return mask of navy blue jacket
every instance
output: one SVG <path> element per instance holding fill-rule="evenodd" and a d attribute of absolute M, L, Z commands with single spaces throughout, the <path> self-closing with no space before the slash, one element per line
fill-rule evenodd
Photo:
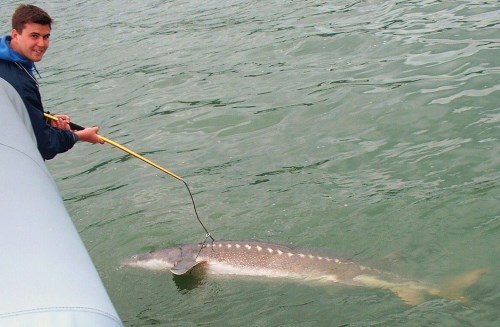
<path fill-rule="evenodd" d="M 38 148 L 42 156 L 46 160 L 51 159 L 59 153 L 63 153 L 72 148 L 78 139 L 72 131 L 51 127 L 44 117 L 44 110 L 40 94 L 36 80 L 33 73 L 35 68 L 34 63 L 26 59 L 10 47 L 10 36 L 0 37 L 0 78 L 5 80 L 14 87 L 22 99 L 28 112 L 36 139 Z"/>

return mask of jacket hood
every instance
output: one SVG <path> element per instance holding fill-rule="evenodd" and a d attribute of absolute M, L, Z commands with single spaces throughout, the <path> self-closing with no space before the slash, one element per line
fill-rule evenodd
<path fill-rule="evenodd" d="M 0 59 L 1 59 L 22 64 L 31 71 L 35 67 L 33 62 L 25 58 L 24 56 L 12 49 L 10 44 L 12 38 L 9 34 L 0 38 Z"/>

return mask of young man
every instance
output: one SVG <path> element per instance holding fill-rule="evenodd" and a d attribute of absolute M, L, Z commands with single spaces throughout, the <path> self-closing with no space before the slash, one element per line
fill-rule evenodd
<path fill-rule="evenodd" d="M 14 87 L 21 97 L 27 109 L 36 138 L 39 151 L 45 160 L 51 159 L 59 153 L 63 153 L 72 148 L 75 143 L 79 140 L 91 143 L 105 143 L 98 135 L 99 127 L 93 127 L 78 131 L 71 131 L 69 126 L 70 118 L 66 115 L 58 115 L 59 121 L 48 123 L 45 118 L 38 82 L 35 76 L 36 68 L 34 63 L 41 61 L 49 46 L 52 18 L 41 8 L 31 5 L 19 5 L 12 17 L 12 29 L 11 34 L 0 38 L 0 76 Z"/>

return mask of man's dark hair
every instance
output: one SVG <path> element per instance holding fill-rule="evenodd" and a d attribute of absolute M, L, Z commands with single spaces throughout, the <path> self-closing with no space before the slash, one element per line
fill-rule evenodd
<path fill-rule="evenodd" d="M 12 17 L 12 28 L 21 33 L 27 23 L 34 23 L 42 25 L 49 25 L 50 29 L 53 21 L 49 14 L 42 9 L 36 6 L 32 5 L 21 4 L 17 8 Z"/>

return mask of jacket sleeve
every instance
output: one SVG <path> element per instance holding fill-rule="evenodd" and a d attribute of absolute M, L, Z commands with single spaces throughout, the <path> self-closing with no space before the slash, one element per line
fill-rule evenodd
<path fill-rule="evenodd" d="M 58 153 L 62 153 L 67 151 L 73 147 L 77 139 L 72 131 L 51 127 L 49 123 L 45 120 L 43 113 L 43 107 L 38 89 L 32 85 L 25 84 L 25 89 L 22 96 L 28 112 L 37 141 L 37 145 L 42 157 L 46 160 L 54 158 Z"/>

